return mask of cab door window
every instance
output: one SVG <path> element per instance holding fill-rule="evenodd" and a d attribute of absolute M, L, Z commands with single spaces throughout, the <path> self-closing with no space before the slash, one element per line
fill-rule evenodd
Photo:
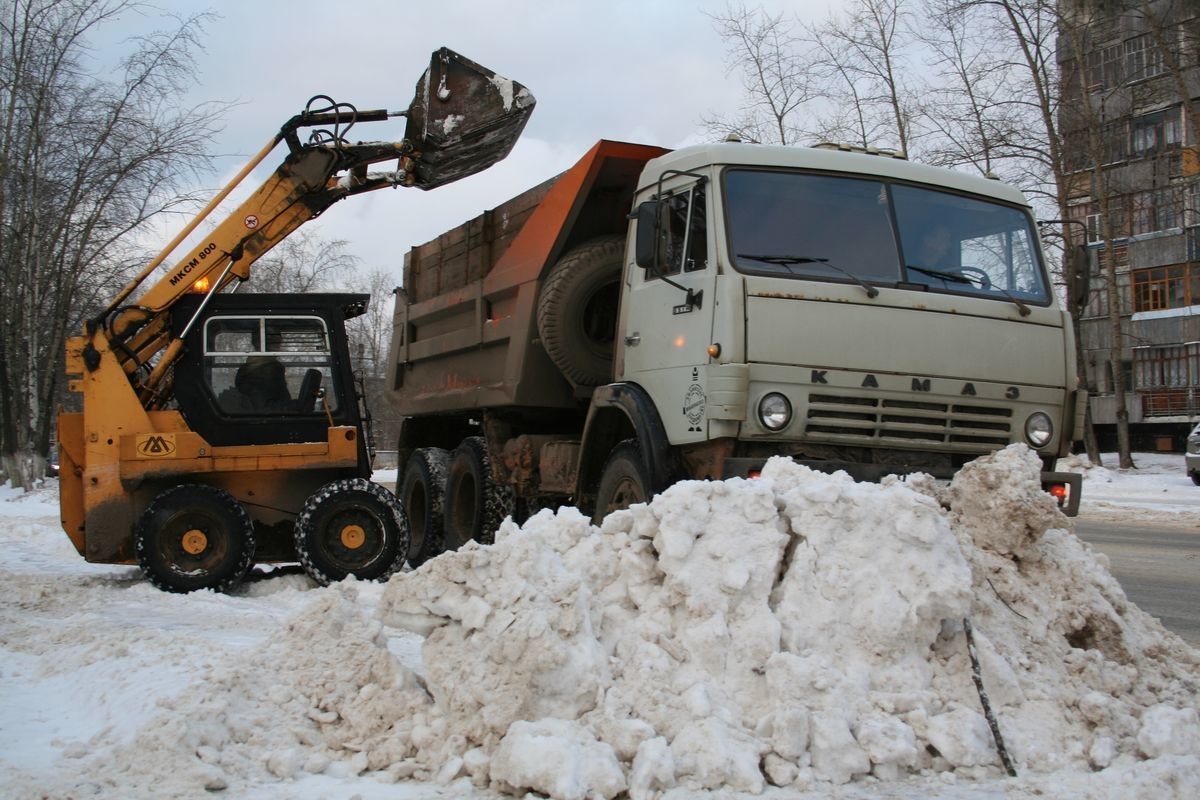
<path fill-rule="evenodd" d="M 659 208 L 658 243 L 658 261 L 660 273 L 666 275 L 703 270 L 707 265 L 707 244 L 705 208 L 705 191 L 703 186 L 693 186 L 664 199 Z"/>
<path fill-rule="evenodd" d="M 332 414 L 339 409 L 328 332 L 323 319 L 315 317 L 231 316 L 210 318 L 205 325 L 204 379 L 221 412 L 230 415 L 310 415 L 324 412 L 323 389 Z"/>

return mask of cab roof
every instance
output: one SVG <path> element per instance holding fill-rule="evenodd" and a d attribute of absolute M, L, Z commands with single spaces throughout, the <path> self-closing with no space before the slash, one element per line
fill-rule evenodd
<path fill-rule="evenodd" d="M 983 196 L 1026 207 L 1030 205 L 1021 192 L 1001 182 L 953 170 L 914 163 L 900 158 L 834 149 L 738 143 L 721 143 L 686 147 L 673 151 L 648 162 L 639 181 L 639 191 L 655 185 L 666 170 L 695 171 L 711 166 L 782 167 L 888 178 Z"/>

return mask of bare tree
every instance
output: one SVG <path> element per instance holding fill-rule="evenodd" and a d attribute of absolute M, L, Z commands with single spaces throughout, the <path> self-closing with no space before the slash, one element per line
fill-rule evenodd
<path fill-rule="evenodd" d="M 188 54 L 196 51 L 204 16 L 170 20 L 170 28 L 131 40 L 129 53 L 115 69 L 89 61 L 88 37 L 103 27 L 114 25 L 135 7 L 126 0 L 0 0 L 0 286 L 0 474 L 26 487 L 44 470 L 66 336 L 140 256 L 131 235 L 153 218 L 187 201 L 180 187 L 208 164 L 204 152 L 219 115 L 209 107 L 172 110 L 196 69 Z"/>
<path fill-rule="evenodd" d="M 330 290 L 354 278 L 360 259 L 348 251 L 348 242 L 340 239 L 325 239 L 312 229 L 305 229 L 295 232 L 275 246 L 271 251 L 256 261 L 244 290 L 259 293 L 300 293 Z"/>
<path fill-rule="evenodd" d="M 369 293 L 371 297 L 366 313 L 351 321 L 348 330 L 352 353 L 364 374 L 371 378 L 382 379 L 386 374 L 388 365 L 386 360 L 391 337 L 394 312 L 394 294 L 398 284 L 397 273 L 393 270 L 376 268 L 360 278 L 356 284 L 357 290 Z"/>
<path fill-rule="evenodd" d="M 890 145 L 908 153 L 915 102 L 906 77 L 912 72 L 908 63 L 910 44 L 914 38 L 908 27 L 909 0 L 853 0 L 844 14 L 833 14 L 821 24 L 809 28 L 809 41 L 819 54 L 817 64 L 827 82 L 826 88 L 850 102 L 846 114 L 852 122 L 846 129 L 856 141 L 866 146 Z M 837 134 L 837 126 L 831 126 L 829 132 Z"/>
<path fill-rule="evenodd" d="M 796 25 L 781 14 L 771 15 L 760 8 L 751 10 L 741 3 L 730 3 L 723 14 L 712 15 L 716 29 L 725 43 L 729 71 L 740 73 L 746 97 L 742 107 L 733 117 L 715 115 L 702 117 L 702 125 L 718 139 L 733 135 L 740 139 L 757 143 L 794 144 L 804 128 L 797 121 L 798 112 L 811 97 L 809 78 L 811 67 L 803 56 L 795 30 Z"/>

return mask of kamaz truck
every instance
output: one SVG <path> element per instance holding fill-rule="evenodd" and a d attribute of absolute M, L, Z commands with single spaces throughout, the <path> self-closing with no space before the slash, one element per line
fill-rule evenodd
<path fill-rule="evenodd" d="M 946 478 L 971 459 L 1014 443 L 1025 443 L 1044 460 L 1043 483 L 1070 515 L 1079 507 L 1080 478 L 1052 470 L 1080 433 L 1086 396 L 1078 385 L 1071 323 L 1051 280 L 1030 206 L 1021 193 L 997 181 L 912 163 L 902 157 L 841 146 L 806 148 L 727 143 L 667 149 L 601 140 L 569 170 L 408 252 L 395 310 L 388 386 L 401 413 L 398 491 L 411 526 L 410 564 L 471 540 L 487 541 L 507 513 L 520 518 L 544 508 L 574 503 L 597 520 L 683 480 L 755 476 L 771 456 L 786 456 L 821 470 L 843 470 L 863 481 L 919 471 Z"/>

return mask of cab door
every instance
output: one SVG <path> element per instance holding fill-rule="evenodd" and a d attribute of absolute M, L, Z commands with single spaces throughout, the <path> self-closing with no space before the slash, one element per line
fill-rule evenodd
<path fill-rule="evenodd" d="M 617 379 L 636 383 L 646 390 L 654 401 L 672 444 L 704 440 L 707 434 L 705 411 L 705 378 L 714 317 L 716 267 L 709 214 L 708 189 L 704 181 L 691 177 L 668 188 L 658 202 L 656 231 L 657 267 L 643 268 L 635 263 L 634 247 L 627 248 L 624 276 L 624 299 L 621 311 L 621 333 L 618 337 Z"/>

